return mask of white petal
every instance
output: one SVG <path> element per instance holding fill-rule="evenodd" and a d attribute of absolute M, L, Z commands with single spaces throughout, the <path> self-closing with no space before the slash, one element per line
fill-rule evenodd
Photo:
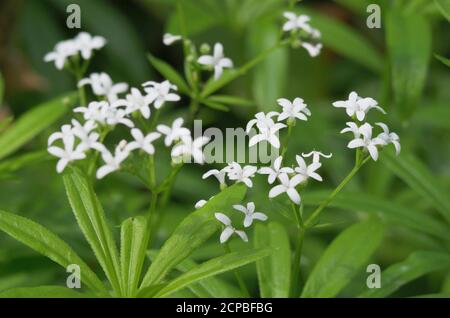
<path fill-rule="evenodd" d="M 285 192 L 286 188 L 282 185 L 277 185 L 270 190 L 269 194 L 269 198 L 273 198 L 279 195 L 284 192 Z"/>
<path fill-rule="evenodd" d="M 215 218 L 225 225 L 228 226 L 232 225 L 231 224 L 231 221 L 229 217 L 226 215 L 222 213 L 215 213 Z"/>
<path fill-rule="evenodd" d="M 260 212 L 257 212 L 253 213 L 253 219 L 264 221 L 266 221 L 268 218 L 266 214 Z"/>
<path fill-rule="evenodd" d="M 300 204 L 301 200 L 300 196 L 296 190 L 292 188 L 287 190 L 287 193 L 289 197 L 294 203 L 299 204 Z"/>
<path fill-rule="evenodd" d="M 253 221 L 253 217 L 250 215 L 246 215 L 244 219 L 243 225 L 245 226 L 243 227 L 247 227 L 251 226 L 251 225 Z"/>
<path fill-rule="evenodd" d="M 222 232 L 220 236 L 220 243 L 225 243 L 230 237 L 233 234 L 234 230 L 230 227 L 226 227 Z"/>
<path fill-rule="evenodd" d="M 236 230 L 235 232 L 244 242 L 248 242 L 248 238 L 245 232 L 243 231 Z"/>

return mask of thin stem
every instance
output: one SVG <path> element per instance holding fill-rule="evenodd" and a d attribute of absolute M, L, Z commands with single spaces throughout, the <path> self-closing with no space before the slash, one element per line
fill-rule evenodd
<path fill-rule="evenodd" d="M 305 222 L 304 224 L 305 228 L 309 228 L 317 218 L 323 210 L 334 198 L 349 182 L 356 174 L 359 170 L 370 158 L 370 156 L 367 156 L 364 160 L 358 163 L 355 163 L 355 166 L 343 180 L 335 189 L 319 206 L 310 216 Z"/>
<path fill-rule="evenodd" d="M 151 190 L 153 191 L 156 186 L 156 175 L 155 170 L 154 155 L 150 155 L 149 158 L 149 164 L 148 168 L 149 172 L 149 185 Z"/>
<path fill-rule="evenodd" d="M 298 206 L 292 203 L 292 207 L 297 223 L 297 227 L 298 231 L 297 236 L 297 242 L 294 254 L 292 266 L 292 274 L 290 296 L 294 297 L 298 296 L 299 292 L 300 278 L 300 272 L 302 251 L 305 232 L 303 223 L 301 210 L 303 209 L 303 205 Z"/>
<path fill-rule="evenodd" d="M 162 183 L 159 190 L 159 193 L 163 193 L 161 195 L 161 200 L 160 202 L 161 206 L 165 206 L 167 203 L 171 193 L 173 185 L 177 176 L 183 165 L 179 164 L 172 169 L 170 174 L 169 175 Z"/>
<path fill-rule="evenodd" d="M 239 271 L 236 268 L 233 272 L 236 279 L 245 298 L 250 298 L 250 294 L 245 282 L 241 276 Z M 231 253 L 231 249 L 228 243 L 226 243 L 223 245 L 226 253 Z"/>
<path fill-rule="evenodd" d="M 288 146 L 292 133 L 294 125 L 293 123 L 288 123 L 288 132 L 282 149 L 281 156 L 284 156 L 288 148 Z"/>

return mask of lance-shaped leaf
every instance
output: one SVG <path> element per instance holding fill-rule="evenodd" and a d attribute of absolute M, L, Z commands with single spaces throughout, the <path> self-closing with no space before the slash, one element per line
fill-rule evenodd
<path fill-rule="evenodd" d="M 119 256 L 112 232 L 107 223 L 103 209 L 87 177 L 78 168 L 71 168 L 63 175 L 64 182 L 68 198 L 73 211 L 79 225 L 83 233 L 94 252 L 108 279 L 117 293 L 121 293 Z"/>
<path fill-rule="evenodd" d="M 79 266 L 82 274 L 81 281 L 94 291 L 101 292 L 107 292 L 106 288 L 97 276 L 75 252 L 71 247 L 55 234 L 50 231 L 41 225 L 34 222 L 29 219 L 8 212 L 0 211 L 0 229 L 15 239 L 21 242 L 65 268 L 71 264 L 75 264 Z"/>
<path fill-rule="evenodd" d="M 92 298 L 94 295 L 81 293 L 69 288 L 60 286 L 39 286 L 37 287 L 32 287 L 16 288 L 1 292 L 0 293 L 0 298 Z"/>
<path fill-rule="evenodd" d="M 158 72 L 173 84 L 175 84 L 180 92 L 189 95 L 190 93 L 190 89 L 187 83 L 177 71 L 171 66 L 165 62 L 155 57 L 148 53 L 148 58 L 150 62 L 155 68 Z"/>
<path fill-rule="evenodd" d="M 367 221 L 353 225 L 338 235 L 325 251 L 315 266 L 305 285 L 302 295 L 302 297 L 315 297 L 324 298 L 335 297 L 353 278 L 364 265 L 367 265 L 369 259 L 381 242 L 384 231 L 384 227 L 382 223 L 376 219 L 372 219 Z"/>

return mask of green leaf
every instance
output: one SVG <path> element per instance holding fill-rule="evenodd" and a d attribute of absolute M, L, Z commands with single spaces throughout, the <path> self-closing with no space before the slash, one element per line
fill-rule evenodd
<path fill-rule="evenodd" d="M 438 8 L 444 17 L 450 22 L 450 0 L 434 0 L 435 3 Z"/>
<path fill-rule="evenodd" d="M 21 168 L 28 165 L 36 164 L 45 160 L 51 159 L 51 156 L 45 151 L 37 151 L 33 152 L 27 153 L 9 158 L 1 161 L 0 164 L 0 180 L 4 176 L 16 171 Z"/>
<path fill-rule="evenodd" d="M 220 103 L 209 100 L 204 99 L 200 101 L 202 102 L 201 103 L 208 107 L 212 109 L 221 111 L 226 112 L 230 111 L 228 110 L 230 109 L 226 106 Z"/>
<path fill-rule="evenodd" d="M 122 223 L 121 230 L 121 249 L 120 256 L 122 279 L 122 283 L 124 287 L 124 291 L 125 295 L 131 297 L 135 295 L 138 287 L 145 259 L 145 255 L 149 239 L 149 230 L 147 218 L 143 216 L 139 216 L 135 217 L 129 218 Z"/>
<path fill-rule="evenodd" d="M 347 285 L 363 266 L 365 266 L 371 256 L 380 244 L 383 237 L 384 227 L 380 221 L 372 219 L 367 221 L 351 226 L 337 236 L 325 251 L 315 266 L 305 285 L 302 295 L 302 297 L 318 297 L 322 298 L 335 297 Z"/>
<path fill-rule="evenodd" d="M 108 279 L 117 293 L 121 293 L 119 256 L 112 232 L 107 223 L 103 209 L 87 177 L 78 168 L 69 168 L 64 174 L 63 178 L 68 198 L 74 214 L 83 233 L 94 252 Z"/>
<path fill-rule="evenodd" d="M 369 289 L 361 294 L 360 297 L 387 297 L 404 285 L 415 279 L 438 270 L 442 270 L 445 269 L 450 270 L 450 255 L 437 252 L 421 251 L 412 253 L 406 260 L 390 266 L 381 273 L 381 288 Z"/>
<path fill-rule="evenodd" d="M 411 207 L 407 207 L 393 201 L 384 199 L 378 196 L 375 196 L 361 192 L 345 192 L 337 195 L 330 204 L 329 206 L 351 211 L 358 213 L 363 212 L 367 212 L 393 223 L 402 225 L 414 230 L 428 234 L 446 241 L 450 240 L 448 233 L 448 227 L 431 216 L 423 213 Z M 328 197 L 329 192 L 310 192 L 304 195 L 303 197 L 305 205 L 311 205 L 315 206 L 319 204 Z"/>
<path fill-rule="evenodd" d="M 284 227 L 278 223 L 272 222 L 267 225 L 257 224 L 255 231 L 255 247 L 259 248 L 270 247 L 272 252 L 270 256 L 260 260 L 256 264 L 261 297 L 266 298 L 285 298 L 289 297 L 289 293 L 291 281 L 291 254 L 288 235 Z"/>
<path fill-rule="evenodd" d="M 150 62 L 161 75 L 162 75 L 173 84 L 177 86 L 179 91 L 187 95 L 190 95 L 190 88 L 186 82 L 179 73 L 168 64 L 162 60 L 158 59 L 150 54 L 148 54 L 148 58 Z"/>
<path fill-rule="evenodd" d="M 60 286 L 39 286 L 37 287 L 32 287 L 16 288 L 1 292 L 0 293 L 0 298 L 89 298 L 93 296 L 85 294 L 75 291 L 75 290 Z"/>
<path fill-rule="evenodd" d="M 219 193 L 212 198 L 201 208 L 192 213 L 183 220 L 163 245 L 154 261 L 148 270 L 140 287 L 143 288 L 160 283 L 171 270 L 178 264 L 189 256 L 194 250 L 208 239 L 218 228 L 218 224 L 214 217 L 214 213 L 228 209 L 234 204 L 242 201 L 246 192 L 246 186 L 240 183 L 229 187 Z"/>
<path fill-rule="evenodd" d="M 76 253 L 62 240 L 56 235 L 44 227 L 26 218 L 8 212 L 0 211 L 0 229 L 15 239 L 19 241 L 65 268 L 71 264 L 77 264 L 80 268 L 82 275 L 82 282 L 89 286 L 93 291 L 106 292 L 106 288 L 96 275 Z"/>
<path fill-rule="evenodd" d="M 377 50 L 368 40 L 352 28 L 335 19 L 306 8 L 302 8 L 301 12 L 311 16 L 311 25 L 319 29 L 322 34 L 321 40 L 325 47 L 333 49 L 337 53 L 358 63 L 377 73 L 381 73 L 384 68 L 383 58 Z"/>
<path fill-rule="evenodd" d="M 260 64 L 256 66 L 252 76 L 253 77 L 252 86 L 252 91 L 259 109 L 265 111 L 273 110 L 276 104 L 275 101 L 284 94 L 285 83 L 288 71 L 288 52 L 287 48 L 282 48 L 266 57 Z M 257 22 L 253 23 L 249 31 L 247 40 L 249 47 L 250 56 L 256 56 L 258 53 L 268 49 L 279 39 L 280 26 L 271 19 L 264 19 Z"/>
<path fill-rule="evenodd" d="M 440 55 L 436 54 L 435 53 L 435 58 L 437 59 L 445 65 L 449 67 L 450 67 L 450 59 L 448 59 Z"/>
<path fill-rule="evenodd" d="M 414 13 L 407 13 L 394 9 L 387 13 L 386 32 L 386 38 L 391 68 L 391 79 L 395 102 L 401 114 L 404 118 L 409 118 L 413 113 L 416 105 L 422 94 L 425 84 L 431 52 L 431 29 L 429 23 L 422 15 Z"/>
<path fill-rule="evenodd" d="M 190 284 L 188 287 L 197 297 L 210 298 L 228 298 L 243 297 L 242 293 L 240 289 L 229 283 L 217 277 L 209 277 L 204 279 L 203 279 L 197 283 Z M 187 258 L 174 268 L 182 273 L 185 273 L 199 266 L 196 262 L 189 258 Z M 152 251 L 148 253 L 150 259 L 152 260 L 156 257 L 157 253 L 156 251 Z"/>
<path fill-rule="evenodd" d="M 252 107 L 255 106 L 255 102 L 252 101 L 247 99 L 235 96 L 225 95 L 215 95 L 208 97 L 208 100 L 211 101 L 232 106 Z"/>
<path fill-rule="evenodd" d="M 164 297 L 191 284 L 201 280 L 236 268 L 251 263 L 269 255 L 270 253 L 269 249 L 258 249 L 254 250 L 249 250 L 230 253 L 213 259 L 206 262 L 191 270 L 171 281 L 168 284 L 155 294 L 155 297 Z"/>
<path fill-rule="evenodd" d="M 0 136 L 0 159 L 4 158 L 18 149 L 28 142 L 46 128 L 52 124 L 64 114 L 68 109 L 67 105 L 72 105 L 76 99 L 76 94 L 70 94 L 55 99 L 37 106 L 27 112 L 22 116 Z"/>
<path fill-rule="evenodd" d="M 450 202 L 447 191 L 439 184 L 436 177 L 432 175 L 422 163 L 411 154 L 405 154 L 404 151 L 401 155 L 397 156 L 390 152 L 384 151 L 381 157 L 381 162 L 386 165 L 389 169 L 411 187 L 416 192 L 421 195 L 433 205 L 448 222 L 450 222 Z"/>

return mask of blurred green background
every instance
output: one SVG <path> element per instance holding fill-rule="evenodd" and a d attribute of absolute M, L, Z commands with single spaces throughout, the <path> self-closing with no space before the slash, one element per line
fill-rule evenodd
<path fill-rule="evenodd" d="M 383 268 L 403 260 L 416 251 L 423 250 L 450 253 L 449 201 L 450 181 L 450 75 L 448 67 L 434 56 L 450 56 L 449 2 L 425 0 L 361 0 L 305 1 L 296 5 L 296 11 L 312 15 L 312 25 L 321 30 L 324 49 L 320 57 L 312 59 L 303 49 L 280 49 L 248 73 L 226 87 L 223 92 L 253 100 L 254 107 L 232 107 L 228 114 L 202 108 L 199 115 L 207 125 L 224 128 L 243 126 L 255 112 L 276 109 L 276 98 L 303 97 L 314 115 L 310 120 L 297 126 L 287 155 L 292 158 L 298 153 L 319 149 L 334 154 L 333 158 L 325 161 L 322 168 L 323 184 L 313 184 L 302 194 L 307 206 L 317 202 L 323 192 L 338 184 L 353 166 L 353 153 L 346 150 L 347 139 L 339 134 L 347 119 L 344 113 L 331 107 L 332 101 L 345 99 L 350 91 L 376 98 L 389 115 L 370 114 L 371 122 L 384 121 L 401 136 L 402 154 L 398 161 L 384 157 L 378 163 L 369 163 L 324 216 L 323 225 L 306 238 L 302 276 L 306 276 L 331 240 L 345 227 L 372 214 L 380 216 L 388 226 L 384 241 L 372 260 Z M 180 34 L 174 0 L 135 0 L 131 1 L 81 0 L 5 0 L 0 3 L 0 67 L 5 86 L 0 112 L 0 133 L 5 134 L 18 118 L 42 102 L 75 89 L 75 82 L 69 75 L 44 62 L 43 57 L 59 41 L 74 36 L 80 30 L 70 30 L 65 26 L 67 4 L 80 4 L 82 30 L 105 37 L 109 44 L 94 57 L 90 72 L 105 71 L 117 82 L 127 82 L 134 87 L 147 80 L 160 80 L 161 76 L 145 58 L 148 52 L 183 71 L 182 50 L 178 44 L 168 47 L 161 44 L 164 32 Z M 93 260 L 93 256 L 79 231 L 68 204 L 61 178 L 55 172 L 55 161 L 45 154 L 48 135 L 72 117 L 68 111 L 57 120 L 15 151 L 0 157 L 0 209 L 26 216 L 57 232 L 86 259 Z M 276 42 L 288 1 L 278 0 L 182 0 L 188 35 L 196 44 L 222 42 L 226 53 L 238 67 Z M 17 286 L 65 284 L 65 271 L 0 232 L 0 291 Z M 196 200 L 207 199 L 219 190 L 214 180 L 201 180 L 201 174 L 211 167 L 187 165 L 178 177 L 170 203 L 163 212 L 155 248 L 170 234 L 181 219 L 192 211 Z M 149 195 L 135 178 L 118 173 L 95 185 L 107 214 L 115 229 L 127 217 L 141 213 L 148 207 Z M 409 296 L 437 293 L 450 293 L 450 271 L 437 265 L 408 280 L 393 296 Z M 271 219 L 284 223 L 290 230 L 290 220 L 277 202 L 268 202 L 266 181 L 258 176 L 247 200 L 254 200 Z M 380 4 L 382 23 L 381 29 L 368 29 L 366 6 L 371 3 Z M 199 261 L 222 253 L 216 237 L 193 256 Z M 363 269 L 341 296 L 356 296 L 365 287 L 365 273 Z M 187 101 L 164 108 L 163 121 L 187 113 Z M 254 264 L 243 270 L 248 284 L 256 291 L 257 284 Z M 169 160 L 158 160 L 162 178 L 169 168 Z M 233 242 L 234 249 L 245 248 L 243 243 Z M 187 289 L 178 295 L 191 296 Z"/>

